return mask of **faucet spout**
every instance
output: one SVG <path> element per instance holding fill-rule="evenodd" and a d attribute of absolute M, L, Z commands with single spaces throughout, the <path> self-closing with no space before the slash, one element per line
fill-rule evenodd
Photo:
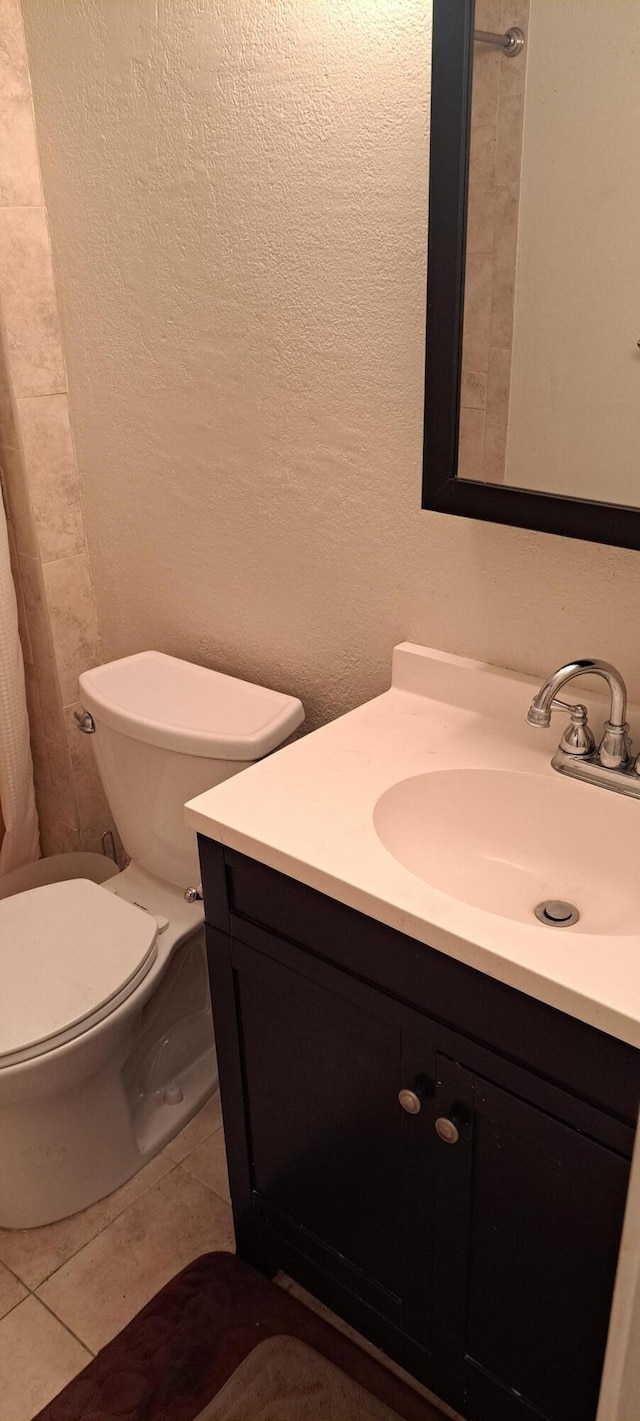
<path fill-rule="evenodd" d="M 562 688 L 569 682 L 577 677 L 591 674 L 601 676 L 608 684 L 611 697 L 609 724 L 613 729 L 620 729 L 625 726 L 627 697 L 626 686 L 622 676 L 614 666 L 604 661 L 584 658 L 567 664 L 553 673 L 535 695 L 527 714 L 527 721 L 533 725 L 546 727 L 550 724 L 551 712 L 554 700 Z"/>
<path fill-rule="evenodd" d="M 606 769 L 621 770 L 630 762 L 630 744 L 626 719 L 627 694 L 624 680 L 617 668 L 607 662 L 585 658 L 566 664 L 553 673 L 534 696 L 527 715 L 528 724 L 540 727 L 549 727 L 552 710 L 570 710 L 574 727 L 578 724 L 586 728 L 586 710 L 580 706 L 567 706 L 565 702 L 557 699 L 558 694 L 568 682 L 585 675 L 598 675 L 606 681 L 610 692 L 610 708 L 598 754 L 598 764 Z M 571 737 L 564 734 L 559 751 L 583 757 L 590 754 L 587 734 Z"/>

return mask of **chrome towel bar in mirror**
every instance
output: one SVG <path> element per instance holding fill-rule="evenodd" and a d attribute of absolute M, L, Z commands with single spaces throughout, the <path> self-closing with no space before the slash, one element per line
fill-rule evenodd
<path fill-rule="evenodd" d="M 484 43 L 498 47 L 502 49 L 506 57 L 513 57 L 521 52 L 525 43 L 525 35 L 519 27 L 513 25 L 503 34 L 481 30 L 474 30 L 474 42 Z"/>

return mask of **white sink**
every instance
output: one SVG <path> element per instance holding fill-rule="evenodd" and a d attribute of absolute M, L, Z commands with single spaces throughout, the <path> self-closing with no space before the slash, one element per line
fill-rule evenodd
<path fill-rule="evenodd" d="M 394 652 L 392 689 L 210 790 L 187 807 L 188 821 L 194 828 L 423 943 L 640 1048 L 640 802 L 557 774 L 550 765 L 563 726 L 561 717 L 548 729 L 531 728 L 525 717 L 540 680 L 405 643 Z M 579 909 L 579 921 L 560 927 L 538 921 L 533 910 L 548 900 L 566 901 Z M 607 714 L 609 698 L 592 694 L 587 684 L 580 694 L 597 735 Z M 628 717 L 636 747 L 640 746 L 640 706 L 629 706 Z"/>
<path fill-rule="evenodd" d="M 521 922 L 538 923 L 533 910 L 545 900 L 561 900 L 577 907 L 581 918 L 562 932 L 613 935 L 635 935 L 640 921 L 640 881 L 637 868 L 638 805 L 603 790 L 541 775 L 508 770 L 461 768 L 414 775 L 391 786 L 376 801 L 373 824 L 381 841 L 396 860 L 430 885 L 456 899 L 492 913 Z M 540 932 L 559 931 L 540 922 Z"/>

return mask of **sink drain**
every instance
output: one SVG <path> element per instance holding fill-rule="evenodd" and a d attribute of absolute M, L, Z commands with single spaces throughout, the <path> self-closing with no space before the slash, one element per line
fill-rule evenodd
<path fill-rule="evenodd" d="M 535 907 L 535 915 L 542 923 L 557 927 L 566 927 L 576 923 L 580 917 L 580 912 L 573 904 L 559 900 L 546 900 Z"/>

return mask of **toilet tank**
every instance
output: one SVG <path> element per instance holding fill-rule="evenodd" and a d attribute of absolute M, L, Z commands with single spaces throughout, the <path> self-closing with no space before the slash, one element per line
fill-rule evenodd
<path fill-rule="evenodd" d="M 265 756 L 284 742 L 304 719 L 300 700 L 154 651 L 147 651 L 89 670 L 80 676 L 81 697 L 95 724 L 92 742 L 103 787 L 127 854 L 149 872 L 184 889 L 198 882 L 200 876 L 195 835 L 182 819 L 185 802 Z"/>

